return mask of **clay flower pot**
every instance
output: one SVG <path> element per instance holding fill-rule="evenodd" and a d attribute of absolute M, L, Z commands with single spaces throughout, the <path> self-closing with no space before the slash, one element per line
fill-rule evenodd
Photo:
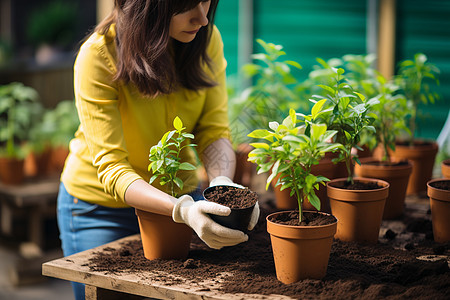
<path fill-rule="evenodd" d="M 248 189 L 244 189 L 231 186 L 212 186 L 204 190 L 203 195 L 205 200 L 215 202 L 230 207 L 232 212 L 227 216 L 222 216 L 211 214 L 208 215 L 216 222 L 228 228 L 234 229 L 246 232 L 250 221 L 254 206 L 255 206 L 258 199 L 256 193 Z"/>
<path fill-rule="evenodd" d="M 145 211 L 136 209 L 136 215 L 138 216 L 141 238 L 143 246 L 144 255 L 148 260 L 161 259 L 183 259 L 187 258 L 190 247 L 191 239 L 194 231 L 187 225 L 180 223 L 175 223 L 170 216 L 166 216 Z"/>
<path fill-rule="evenodd" d="M 442 161 L 441 165 L 441 169 L 442 175 L 444 178 L 450 178 L 450 159 L 449 159 Z"/>
<path fill-rule="evenodd" d="M 383 219 L 394 219 L 399 217 L 403 214 L 406 192 L 410 175 L 412 171 L 412 164 L 407 161 L 399 163 L 392 163 L 382 162 L 373 158 L 365 158 L 361 160 L 361 165 L 355 164 L 355 174 L 360 177 L 380 179 L 386 181 L 390 184 L 389 189 L 389 194 L 386 200 L 385 207 L 384 205 Z"/>
<path fill-rule="evenodd" d="M 4 157 L 0 157 L 0 181 L 5 184 L 10 185 L 17 185 L 22 184 L 25 178 L 24 165 L 25 160 L 23 159 L 10 158 Z"/>
<path fill-rule="evenodd" d="M 445 243 L 450 241 L 450 179 L 432 179 L 427 184 L 427 193 L 430 199 L 430 206 L 432 218 L 432 224 L 433 230 L 434 240 L 439 243 Z"/>
<path fill-rule="evenodd" d="M 345 189 L 346 178 L 335 179 L 327 182 L 327 191 L 330 202 L 332 213 L 339 221 L 335 238 L 345 241 L 352 241 L 368 243 L 377 243 L 385 204 L 389 189 L 389 183 L 385 181 L 376 179 L 355 177 L 355 182 L 366 183 L 376 183 L 382 188 L 369 190 L 355 190 Z"/>
<path fill-rule="evenodd" d="M 436 142 L 432 142 L 416 141 L 413 146 L 410 146 L 406 143 L 397 143 L 395 149 L 391 155 L 392 159 L 397 161 L 408 160 L 413 163 L 413 169 L 409 181 L 407 191 L 407 195 L 413 195 L 423 193 L 427 191 L 427 182 L 432 179 L 433 169 L 436 155 L 438 151 L 438 146 Z"/>
<path fill-rule="evenodd" d="M 279 224 L 273 221 L 278 215 L 289 213 L 291 211 L 275 212 L 267 217 L 267 230 L 270 235 L 277 279 L 285 284 L 296 282 L 303 279 L 322 279 L 326 274 L 333 237 L 336 232 L 337 222 L 336 218 L 328 214 L 320 212 L 304 212 L 305 216 L 308 213 L 325 215 L 330 216 L 335 220 L 332 224 L 316 226 L 295 226 Z"/>

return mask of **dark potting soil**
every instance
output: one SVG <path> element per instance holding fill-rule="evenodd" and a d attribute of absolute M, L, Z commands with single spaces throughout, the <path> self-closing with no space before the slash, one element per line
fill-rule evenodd
<path fill-rule="evenodd" d="M 336 218 L 330 215 L 306 212 L 303 213 L 303 220 L 299 225 L 299 211 L 290 211 L 283 213 L 277 214 L 270 217 L 270 221 L 275 223 L 293 226 L 314 226 L 327 225 L 336 222 Z"/>
<path fill-rule="evenodd" d="M 450 189 L 450 180 L 444 180 L 442 181 L 437 181 L 430 184 L 433 187 L 437 189 L 440 189 L 449 191 Z"/>
<path fill-rule="evenodd" d="M 379 183 L 373 182 L 363 182 L 355 180 L 354 183 L 346 182 L 346 181 L 342 184 L 338 186 L 339 185 L 335 185 L 335 187 L 336 187 L 349 190 L 373 190 L 382 188 L 383 187 L 377 184 Z"/>
<path fill-rule="evenodd" d="M 278 281 L 276 277 L 269 235 L 266 230 L 265 217 L 271 212 L 262 207 L 260 221 L 253 231 L 249 232 L 249 242 L 217 250 L 211 250 L 194 235 L 188 259 L 184 260 L 156 260 L 150 261 L 144 258 L 140 240 L 123 243 L 119 249 L 108 248 L 96 253 L 89 262 L 90 269 L 107 273 L 133 272 L 145 280 L 145 274 L 140 271 L 162 271 L 148 280 L 162 282 L 166 285 L 182 283 L 184 279 L 193 282 L 201 282 L 208 278 L 217 282 L 216 278 L 220 277 L 220 290 L 225 293 L 239 293 L 269 295 L 283 295 L 298 299 L 440 299 L 450 299 L 450 273 L 448 263 L 445 259 L 435 261 L 419 260 L 419 256 L 432 259 L 436 254 L 449 256 L 450 252 L 450 244 L 438 244 L 432 241 L 431 221 L 409 216 L 397 221 L 405 223 L 407 228 L 414 228 L 415 232 L 397 231 L 395 226 L 387 230 L 384 238 L 374 245 L 370 245 L 334 240 L 331 252 L 326 276 L 321 280 L 304 280 L 286 285 Z M 166 276 L 167 273 L 179 276 Z M 409 239 L 400 239 L 407 235 Z M 399 244 L 404 245 L 398 249 Z"/>
<path fill-rule="evenodd" d="M 247 188 L 237 188 L 229 186 L 215 186 L 212 188 L 210 188 L 204 193 L 205 199 L 231 208 L 245 208 L 253 206 L 257 202 L 258 198 L 257 193 Z"/>
<path fill-rule="evenodd" d="M 365 162 L 363 163 L 368 165 L 383 166 L 393 166 L 391 167 L 400 166 L 405 166 L 409 164 L 408 161 L 389 162 L 385 161 L 368 161 L 370 162 Z"/>

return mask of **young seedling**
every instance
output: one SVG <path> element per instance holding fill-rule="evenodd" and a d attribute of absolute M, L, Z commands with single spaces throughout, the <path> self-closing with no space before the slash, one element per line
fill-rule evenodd
<path fill-rule="evenodd" d="M 183 188 L 184 184 L 181 178 L 177 177 L 178 171 L 183 170 L 189 171 L 196 170 L 196 167 L 190 163 L 180 161 L 180 154 L 183 149 L 187 147 L 194 147 L 196 145 L 189 142 L 189 140 L 194 138 L 194 135 L 189 133 L 184 132 L 185 128 L 180 118 L 176 116 L 173 122 L 174 130 L 166 132 L 158 143 L 158 144 L 151 147 L 149 157 L 150 163 L 147 170 L 152 171 L 153 175 L 148 182 L 151 184 L 158 178 L 161 185 L 169 184 L 172 197 L 177 197 L 176 186 L 181 191 Z"/>
<path fill-rule="evenodd" d="M 323 158 L 326 152 L 335 151 L 342 145 L 330 143 L 326 142 L 332 138 L 338 131 L 328 131 L 326 124 L 312 124 L 308 135 L 304 133 L 305 125 L 297 126 L 298 121 L 296 111 L 291 109 L 288 115 L 281 124 L 274 122 L 269 123 L 269 130 L 265 129 L 256 129 L 247 136 L 263 141 L 250 144 L 256 149 L 250 151 L 248 160 L 257 164 L 258 168 L 258 174 L 269 172 L 271 173 L 267 180 L 266 188 L 267 190 L 271 182 L 279 175 L 276 184 L 282 190 L 289 188 L 291 189 L 291 196 L 295 194 L 298 201 L 299 213 L 299 225 L 303 219 L 302 205 L 303 201 L 308 200 L 318 210 L 320 210 L 320 200 L 316 195 L 315 191 L 319 189 L 319 184 L 325 184 L 328 179 L 322 176 L 316 176 L 311 173 L 312 166 L 319 163 L 320 159 Z M 318 110 L 313 108 L 314 112 Z"/>

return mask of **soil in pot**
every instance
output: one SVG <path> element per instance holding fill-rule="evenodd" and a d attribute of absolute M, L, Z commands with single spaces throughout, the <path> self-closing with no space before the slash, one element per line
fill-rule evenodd
<path fill-rule="evenodd" d="M 211 218 L 220 224 L 226 227 L 243 231 L 247 231 L 247 227 L 249 223 L 253 209 L 258 200 L 258 196 L 257 193 L 247 188 L 240 188 L 229 186 L 213 186 L 204 190 L 203 194 L 205 199 L 231 208 L 231 213 L 227 216 L 221 216 L 210 214 Z"/>
<path fill-rule="evenodd" d="M 101 252 L 97 252 L 87 263 L 90 269 L 101 274 L 134 274 L 141 278 L 143 282 L 154 282 L 166 285 L 173 285 L 183 282 L 192 283 L 195 288 L 196 282 L 212 281 L 218 283 L 220 293 L 236 294 L 240 293 L 260 295 L 280 295 L 297 299 L 446 299 L 450 293 L 450 273 L 447 261 L 443 260 L 432 261 L 433 258 L 450 255 L 450 244 L 437 244 L 432 239 L 431 223 L 427 208 L 420 206 L 416 209 L 408 203 L 403 216 L 395 221 L 387 220 L 383 221 L 380 242 L 375 245 L 367 245 L 336 240 L 333 242 L 326 276 L 321 280 L 304 280 L 286 285 L 276 280 L 275 269 L 269 235 L 266 230 L 265 217 L 274 210 L 267 210 L 262 202 L 260 220 L 248 242 L 232 247 L 226 247 L 220 250 L 210 250 L 195 234 L 191 244 L 191 250 L 186 260 L 148 260 L 144 258 L 140 240 L 128 242 L 117 248 L 104 248 Z M 149 277 L 142 271 L 155 271 L 156 275 Z M 424 256 L 430 257 L 429 261 L 416 259 Z M 425 204 L 427 199 L 421 199 Z"/>

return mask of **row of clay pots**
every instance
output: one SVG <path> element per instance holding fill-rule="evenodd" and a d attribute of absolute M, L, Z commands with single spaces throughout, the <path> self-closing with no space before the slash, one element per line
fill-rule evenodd
<path fill-rule="evenodd" d="M 56 148 L 49 148 L 38 155 L 31 153 L 24 159 L 0 157 L 0 182 L 7 185 L 20 185 L 28 178 L 46 177 L 52 174 L 57 174 L 61 173 L 66 158 L 68 154 L 68 149 L 65 147 L 60 147 Z"/>

